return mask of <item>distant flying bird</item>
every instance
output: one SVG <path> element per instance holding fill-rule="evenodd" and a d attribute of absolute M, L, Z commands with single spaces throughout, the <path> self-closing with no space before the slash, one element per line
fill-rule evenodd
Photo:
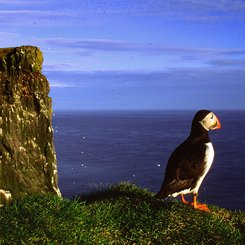
<path fill-rule="evenodd" d="M 193 201 L 190 205 L 199 210 L 209 211 L 208 207 L 204 204 L 197 203 L 197 197 L 199 188 L 204 178 L 212 165 L 214 157 L 214 150 L 208 134 L 209 130 L 221 129 L 221 125 L 219 119 L 213 112 L 206 110 L 199 110 L 193 118 L 191 130 L 189 137 L 173 151 L 168 161 L 163 182 L 160 190 L 155 197 L 161 198 L 165 198 L 169 196 L 175 197 L 180 194 L 182 202 L 186 204 L 189 204 L 185 199 L 184 195 L 189 193 L 193 194 Z"/>

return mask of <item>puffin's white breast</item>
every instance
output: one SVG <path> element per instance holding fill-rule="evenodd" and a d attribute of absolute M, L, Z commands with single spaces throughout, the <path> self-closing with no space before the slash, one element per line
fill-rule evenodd
<path fill-rule="evenodd" d="M 213 162 L 214 156 L 214 150 L 213 146 L 211 142 L 204 144 L 206 145 L 206 149 L 204 161 L 204 171 L 202 175 L 197 182 L 196 186 L 193 191 L 193 193 L 197 193 L 200 186 L 203 180 L 210 168 Z"/>
<path fill-rule="evenodd" d="M 205 174 L 207 173 L 211 166 L 213 162 L 214 156 L 214 150 L 213 146 L 211 142 L 204 144 L 206 145 L 205 160 L 206 166 L 206 170 Z"/>

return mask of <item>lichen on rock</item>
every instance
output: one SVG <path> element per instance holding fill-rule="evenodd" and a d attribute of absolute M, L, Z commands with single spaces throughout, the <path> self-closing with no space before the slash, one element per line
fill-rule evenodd
<path fill-rule="evenodd" d="M 5 71 L 12 74 L 15 74 L 19 72 L 41 72 L 43 60 L 43 56 L 42 53 L 39 48 L 31 46 L 20 46 L 22 47 L 0 49 L 0 69 L 1 71 Z"/>
<path fill-rule="evenodd" d="M 24 195 L 31 193 L 53 193 L 60 195 L 57 178 L 57 163 L 53 140 L 52 117 L 52 103 L 51 99 L 48 95 L 49 91 L 49 83 L 45 76 L 41 73 L 43 58 L 42 53 L 37 47 L 27 46 L 20 46 L 22 47 L 0 49 L 0 195 L 0 204 L 5 202 L 11 198 L 16 199 Z"/>

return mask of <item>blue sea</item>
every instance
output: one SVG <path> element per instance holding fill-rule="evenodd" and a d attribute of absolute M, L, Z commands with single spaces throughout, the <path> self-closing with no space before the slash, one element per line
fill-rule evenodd
<path fill-rule="evenodd" d="M 58 163 L 59 185 L 62 195 L 69 198 L 87 192 L 95 190 L 102 185 L 116 184 L 125 180 L 156 193 L 161 186 L 167 161 L 172 151 L 189 135 L 191 122 L 196 111 L 56 111 L 53 116 L 53 122 L 56 150 Z M 222 129 L 210 132 L 210 137 L 215 149 L 215 160 L 209 172 L 200 187 L 198 201 L 218 205 L 225 208 L 245 210 L 245 111 L 214 111 L 221 121 Z"/>

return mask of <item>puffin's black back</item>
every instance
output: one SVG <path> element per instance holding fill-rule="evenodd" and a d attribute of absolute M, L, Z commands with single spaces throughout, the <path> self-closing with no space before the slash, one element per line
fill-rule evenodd
<path fill-rule="evenodd" d="M 193 119 L 192 123 L 190 136 L 179 146 L 174 150 L 169 159 L 167 165 L 164 178 L 161 189 L 157 195 L 162 198 L 166 197 L 176 192 L 179 192 L 186 189 L 193 188 L 196 186 L 197 181 L 204 171 L 204 160 L 206 148 L 205 143 L 211 142 L 210 141 L 207 130 L 206 131 L 199 122 L 211 111 L 202 110 L 197 112 Z"/>

